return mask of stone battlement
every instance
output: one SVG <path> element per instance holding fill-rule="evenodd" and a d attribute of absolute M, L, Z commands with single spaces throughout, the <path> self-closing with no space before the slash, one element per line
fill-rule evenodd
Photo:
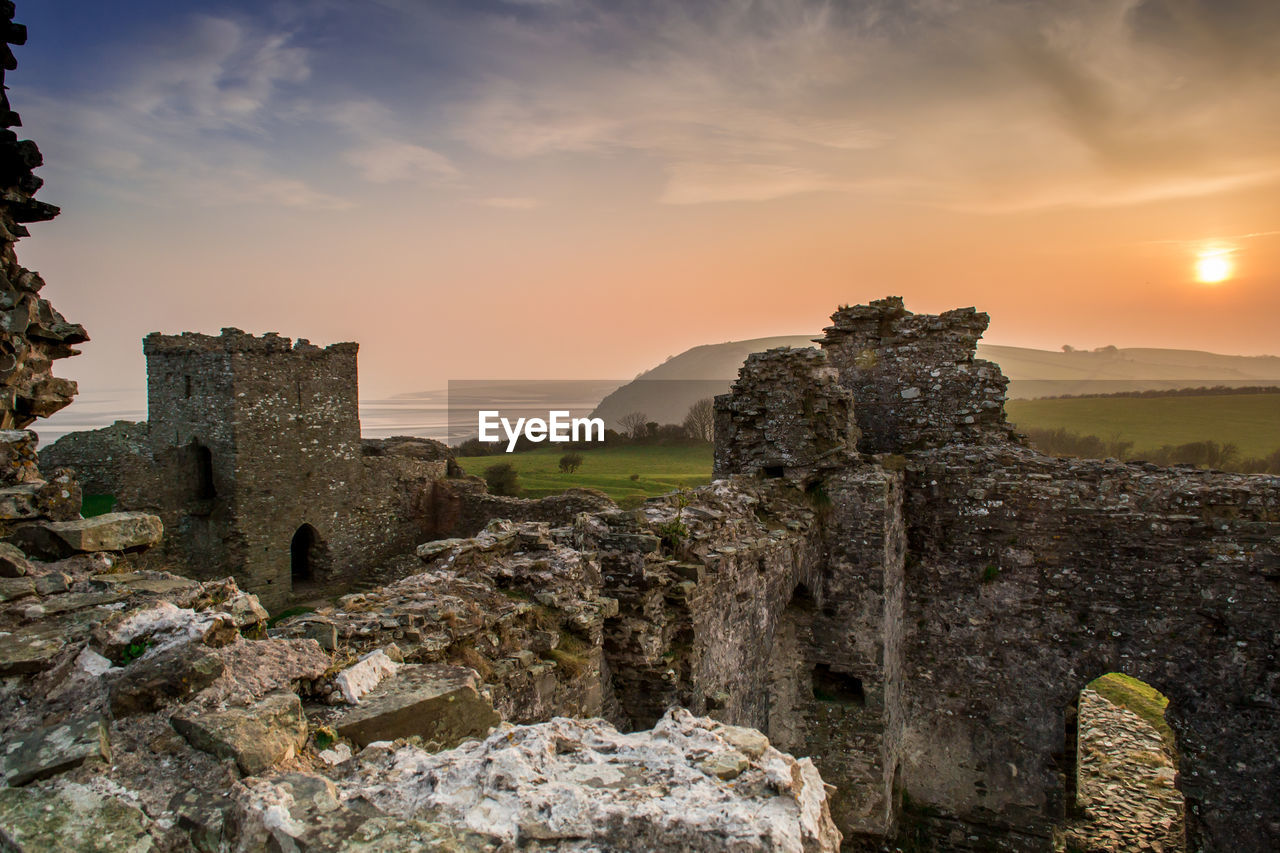
<path fill-rule="evenodd" d="M 144 351 L 148 356 L 156 354 L 191 353 L 247 353 L 260 354 L 291 353 L 320 355 L 324 354 L 357 353 L 359 345 L 354 342 L 335 343 L 323 348 L 313 344 L 305 338 L 299 338 L 296 342 L 275 332 L 270 332 L 257 336 L 232 327 L 222 329 L 220 335 L 214 336 L 193 332 L 184 332 L 178 335 L 151 333 L 144 340 Z"/>
<path fill-rule="evenodd" d="M 959 443 L 978 444 L 1018 441 L 1006 421 L 1003 407 L 1008 381 L 995 363 L 975 358 L 976 344 L 988 325 L 989 316 L 970 307 L 948 311 L 939 315 L 915 314 L 905 309 L 901 297 L 888 297 L 863 306 L 843 307 L 832 315 L 833 323 L 819 342 L 857 402 L 857 423 L 862 432 L 859 449 L 870 453 L 898 453 Z"/>

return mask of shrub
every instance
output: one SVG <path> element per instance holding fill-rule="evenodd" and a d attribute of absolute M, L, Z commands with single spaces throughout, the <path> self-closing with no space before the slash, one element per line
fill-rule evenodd
<path fill-rule="evenodd" d="M 633 482 L 640 480 L 640 474 L 636 473 L 632 473 L 629 478 Z"/>
<path fill-rule="evenodd" d="M 674 555 L 680 545 L 689 534 L 688 527 L 677 518 L 670 521 L 657 524 L 655 528 L 667 552 Z"/>
<path fill-rule="evenodd" d="M 458 445 L 455 450 L 455 455 L 459 457 L 472 457 L 492 455 L 500 450 L 496 443 L 489 443 L 483 442 L 478 438 L 470 438 Z"/>
<path fill-rule="evenodd" d="M 562 456 L 559 461 L 559 469 L 561 473 L 575 473 L 582 464 L 584 460 L 583 456 L 575 451 Z"/>
<path fill-rule="evenodd" d="M 502 462 L 485 468 L 483 475 L 490 494 L 501 496 L 517 496 L 521 490 L 518 480 L 518 471 L 510 462 Z"/>

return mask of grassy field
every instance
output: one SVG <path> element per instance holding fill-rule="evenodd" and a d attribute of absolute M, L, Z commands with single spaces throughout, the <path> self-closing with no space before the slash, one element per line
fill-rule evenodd
<path fill-rule="evenodd" d="M 598 488 L 623 506 L 634 506 L 647 498 L 685 487 L 701 485 L 710 482 L 713 453 L 709 444 L 689 447 L 629 446 L 576 451 L 583 455 L 584 463 L 574 474 L 559 472 L 558 461 L 567 452 L 561 447 L 548 447 L 526 452 L 479 457 L 464 457 L 457 460 L 468 474 L 483 476 L 484 469 L 500 462 L 510 462 L 518 471 L 522 497 L 535 498 L 558 493 L 570 487 Z M 632 474 L 640 474 L 639 479 L 631 480 Z"/>
<path fill-rule="evenodd" d="M 1007 403 L 1010 420 L 1025 429 L 1065 429 L 1074 433 L 1134 441 L 1134 455 L 1168 444 L 1174 445 L 1207 440 L 1238 445 L 1241 457 L 1266 456 L 1280 446 L 1280 394 L 1135 398 L 1126 397 L 1018 400 Z M 623 506 L 634 506 L 648 497 L 710 482 L 712 451 L 708 445 L 690 447 L 630 446 L 583 450 L 584 463 L 575 474 L 560 473 L 558 466 L 564 447 L 545 447 L 529 452 L 480 457 L 465 457 L 457 460 L 469 474 L 482 476 L 486 466 L 508 461 L 518 469 L 522 496 L 535 498 L 558 493 L 570 487 L 599 488 Z"/>
<path fill-rule="evenodd" d="M 1236 444 L 1242 457 L 1265 457 L 1280 447 L 1280 394 L 1237 395 L 1135 398 L 1106 397 L 1009 401 L 1007 405 L 1009 420 L 1024 429 L 1064 429 L 1078 434 L 1133 441 L 1134 455 L 1141 456 L 1140 451 L 1157 449 L 1163 445 L 1176 445 L 1205 440 Z"/>

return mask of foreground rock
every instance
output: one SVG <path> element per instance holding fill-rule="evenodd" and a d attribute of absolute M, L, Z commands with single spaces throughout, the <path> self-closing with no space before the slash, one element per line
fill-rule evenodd
<path fill-rule="evenodd" d="M 72 720 L 25 733 L 9 733 L 0 749 L 0 767 L 6 784 L 17 787 L 58 774 L 91 760 L 111 760 L 106 726 L 100 718 L 91 717 Z"/>
<path fill-rule="evenodd" d="M 80 853 L 145 853 L 156 848 L 147 828 L 148 821 L 142 811 L 115 796 L 106 795 L 84 784 L 66 783 L 49 789 L 27 788 L 0 789 L 0 849 L 17 853 L 42 853 L 46 851 L 76 851 Z"/>
<path fill-rule="evenodd" d="M 163 532 L 162 523 L 157 516 L 141 512 L 116 512 L 79 520 L 34 523 L 19 530 L 13 537 L 15 544 L 29 555 L 51 560 L 61 559 L 76 553 L 83 553 L 124 551 L 149 547 L 160 542 Z"/>
<path fill-rule="evenodd" d="M 192 746 L 221 758 L 232 758 L 244 775 L 256 775 L 296 756 L 306 741 L 307 725 L 299 698 L 293 692 L 277 691 L 248 707 L 194 715 L 176 714 L 171 719 L 172 724 Z"/>
<path fill-rule="evenodd" d="M 238 849 L 289 848 L 306 834 L 322 833 L 325 825 L 344 824 L 343 832 L 356 833 L 357 812 L 336 806 L 357 796 L 382 814 L 410 822 L 422 832 L 425 824 L 447 825 L 470 839 L 452 849 L 759 851 L 838 851 L 841 837 L 830 816 L 825 785 L 809 759 L 795 759 L 775 749 L 757 732 L 735 728 L 677 709 L 668 713 L 652 731 L 622 734 L 603 721 L 557 718 L 547 723 L 508 728 L 451 751 L 433 754 L 411 746 L 363 751 L 349 776 L 336 780 L 333 791 L 320 779 L 307 784 L 296 777 L 254 785 L 241 805 L 240 825 L 246 828 Z M 317 809 L 314 803 L 327 794 L 334 807 Z"/>
<path fill-rule="evenodd" d="M 393 677 L 385 680 L 361 699 L 360 704 L 341 713 L 333 724 L 337 733 L 362 747 L 372 743 L 416 736 L 447 749 L 470 737 L 482 737 L 500 721 L 489 700 L 481 695 L 479 679 L 475 671 L 462 667 L 439 665 L 407 665 L 400 668 Z"/>

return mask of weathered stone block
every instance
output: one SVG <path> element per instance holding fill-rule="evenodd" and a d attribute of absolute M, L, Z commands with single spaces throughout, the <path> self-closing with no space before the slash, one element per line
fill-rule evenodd
<path fill-rule="evenodd" d="M 171 720 L 172 726 L 196 748 L 222 758 L 232 758 L 244 775 L 257 775 L 284 761 L 294 758 L 306 742 L 307 724 L 298 696 L 290 691 L 277 691 L 248 707 L 198 714 L 176 714 Z"/>
<path fill-rule="evenodd" d="M 117 717 L 154 711 L 203 689 L 219 677 L 225 669 L 225 663 L 219 655 L 195 642 L 165 649 L 129 664 L 119 678 L 113 683 L 110 693 L 111 710 Z"/>
<path fill-rule="evenodd" d="M 21 577 L 28 574 L 32 571 L 32 567 L 25 554 L 18 548 L 10 543 L 0 542 L 0 577 L 7 578 Z"/>
<path fill-rule="evenodd" d="M 66 469 L 45 472 L 49 479 L 38 487 L 35 492 L 35 505 L 42 516 L 57 521 L 74 521 L 80 519 L 83 497 L 80 486 Z"/>
<path fill-rule="evenodd" d="M 479 694 L 479 677 L 474 671 L 463 667 L 436 665 L 408 665 L 401 667 L 395 678 L 386 680 L 362 699 L 361 704 L 345 711 L 333 722 L 337 733 L 363 747 L 375 741 L 417 736 L 448 748 L 467 738 L 483 736 L 501 720 L 488 700 Z"/>
<path fill-rule="evenodd" d="M 156 848 L 147 830 L 148 820 L 142 812 L 119 798 L 105 796 L 82 784 L 67 783 L 53 788 L 0 788 L 0 847 L 16 853 L 44 853 L 48 851 L 74 851 L 78 853 L 146 853 Z"/>
<path fill-rule="evenodd" d="M 50 666 L 65 646 L 65 640 L 61 637 L 42 630 L 38 627 L 24 629 L 10 633 L 0 632 L 0 676 L 27 674 L 42 671 Z"/>
<path fill-rule="evenodd" d="M 36 494 L 40 485 L 36 483 L 21 483 L 19 484 L 0 488 L 0 519 L 9 521 L 35 519 L 42 515 L 37 505 Z"/>
<path fill-rule="evenodd" d="M 109 739 L 106 726 L 101 718 L 95 717 L 76 719 L 28 732 L 9 733 L 0 749 L 0 774 L 8 785 L 16 787 L 50 777 L 95 759 L 110 761 Z"/>
<path fill-rule="evenodd" d="M 36 594 L 36 587 L 33 577 L 17 577 L 13 578 L 3 577 L 0 581 L 0 602 L 12 601 L 31 596 Z"/>
<path fill-rule="evenodd" d="M 0 431 L 0 484 L 7 485 L 32 482 L 40 479 L 37 463 L 37 456 L 35 448 L 35 436 L 30 431 L 22 430 L 5 429 Z"/>
<path fill-rule="evenodd" d="M 156 545 L 161 539 L 164 530 L 158 516 L 140 512 L 117 512 L 75 521 L 50 523 L 44 526 L 66 545 L 70 552 L 122 551 Z"/>

